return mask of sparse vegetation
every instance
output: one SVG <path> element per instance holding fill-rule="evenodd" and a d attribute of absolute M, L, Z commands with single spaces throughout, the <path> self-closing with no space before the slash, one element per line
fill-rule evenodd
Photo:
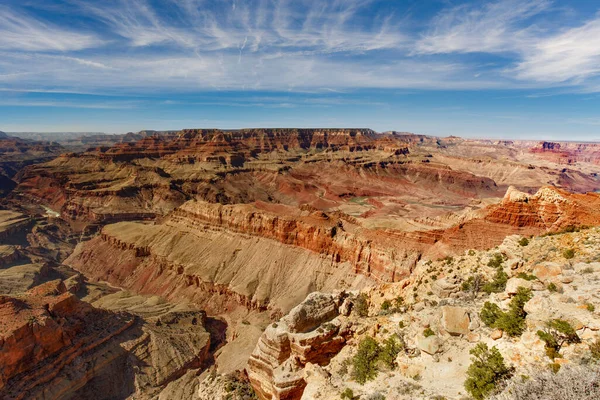
<path fill-rule="evenodd" d="M 547 322 L 544 330 L 538 330 L 537 335 L 545 342 L 546 354 L 552 360 L 560 355 L 558 354 L 565 343 L 579 343 L 580 339 L 571 325 L 567 321 L 559 319 L 554 319 Z"/>
<path fill-rule="evenodd" d="M 591 303 L 587 303 L 586 305 L 586 309 L 591 312 L 594 312 L 595 310 L 595 305 Z"/>
<path fill-rule="evenodd" d="M 356 298 L 354 304 L 353 309 L 356 314 L 361 317 L 367 317 L 368 315 L 368 299 L 366 294 L 364 293 L 360 293 Z"/>
<path fill-rule="evenodd" d="M 553 232 L 549 232 L 542 235 L 539 237 L 547 237 L 554 236 L 566 233 L 572 233 L 579 232 L 584 229 L 585 229 L 589 228 L 586 226 L 569 226 L 559 231 Z"/>
<path fill-rule="evenodd" d="M 371 337 L 366 337 L 359 343 L 358 350 L 352 361 L 353 368 L 352 373 L 352 378 L 362 385 L 368 381 L 376 378 L 378 372 L 376 366 L 380 350 L 380 347 L 376 340 Z"/>
<path fill-rule="evenodd" d="M 511 380 L 504 391 L 498 395 L 491 398 L 494 400 L 595 400 L 600 398 L 600 367 L 596 366 L 565 366 L 556 373 L 550 370 L 540 372 L 525 380 L 517 378 Z"/>
<path fill-rule="evenodd" d="M 398 339 L 396 335 L 392 335 L 383 342 L 379 356 L 379 360 L 383 362 L 388 368 L 393 369 L 396 367 L 396 358 L 399 353 L 404 350 L 404 346 Z"/>
<path fill-rule="evenodd" d="M 226 393 L 225 400 L 249 400 L 258 399 L 258 398 L 252 387 L 247 379 L 243 379 L 234 373 L 229 375 L 225 376 L 224 381 L 224 389 Z"/>
<path fill-rule="evenodd" d="M 535 275 L 531 274 L 528 274 L 524 272 L 521 272 L 515 277 L 529 281 L 533 281 L 538 279 Z"/>
<path fill-rule="evenodd" d="M 502 254 L 500 253 L 495 253 L 492 257 L 488 262 L 487 266 L 489 267 L 496 268 L 500 268 L 504 262 L 504 258 Z"/>
<path fill-rule="evenodd" d="M 600 362 L 600 338 L 597 338 L 594 342 L 589 345 L 589 347 L 592 359 L 596 362 Z"/>
<path fill-rule="evenodd" d="M 392 305 L 390 301 L 389 300 L 385 300 L 381 305 L 381 310 L 384 311 L 388 311 L 391 307 Z"/>
<path fill-rule="evenodd" d="M 488 294 L 495 293 L 499 293 L 505 290 L 508 279 L 508 275 L 504 271 L 502 265 L 503 261 L 503 257 L 500 253 L 496 253 L 494 257 L 488 262 L 488 266 L 496 268 L 496 273 L 493 278 L 492 281 L 484 284 L 482 290 Z"/>
<path fill-rule="evenodd" d="M 483 399 L 495 391 L 501 385 L 512 376 L 513 370 L 505 365 L 503 357 L 495 346 L 490 349 L 485 343 L 479 343 L 469 352 L 472 356 L 470 365 L 467 371 L 467 378 L 465 382 L 465 388 L 475 399 L 479 400 Z"/>
<path fill-rule="evenodd" d="M 354 399 L 354 395 L 353 391 L 349 388 L 347 388 L 342 392 L 341 397 L 341 399 L 345 399 L 352 400 Z"/>
<path fill-rule="evenodd" d="M 485 303 L 480 313 L 481 320 L 489 327 L 501 329 L 513 338 L 521 335 L 525 329 L 525 318 L 527 314 L 524 310 L 524 305 L 532 298 L 531 290 L 521 287 L 519 287 L 515 296 L 510 300 L 508 312 L 504 312 L 496 304 L 489 302 Z"/>
<path fill-rule="evenodd" d="M 520 239 L 518 243 L 520 246 L 525 247 L 529 245 L 529 239 L 525 237 L 524 237 Z"/>
<path fill-rule="evenodd" d="M 575 256 L 575 251 L 572 249 L 565 249 L 563 252 L 563 257 L 566 259 L 573 259 Z"/>
<path fill-rule="evenodd" d="M 430 328 L 425 328 L 423 332 L 423 336 L 426 337 L 434 336 L 435 334 L 435 332 Z"/>
<path fill-rule="evenodd" d="M 485 279 L 482 274 L 476 274 L 471 276 L 465 281 L 463 281 L 461 287 L 464 292 L 470 293 L 471 300 L 474 299 L 476 295 L 480 292 L 485 284 L 486 284 Z"/>
<path fill-rule="evenodd" d="M 551 371 L 555 374 L 560 370 L 561 366 L 561 365 L 555 362 L 553 362 L 548 365 Z"/>
<path fill-rule="evenodd" d="M 558 292 L 559 289 L 555 283 L 551 282 L 547 287 L 548 291 L 552 292 L 553 293 Z"/>

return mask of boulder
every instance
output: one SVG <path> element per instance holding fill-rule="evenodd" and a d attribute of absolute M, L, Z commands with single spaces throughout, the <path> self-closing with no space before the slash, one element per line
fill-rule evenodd
<path fill-rule="evenodd" d="M 307 332 L 332 319 L 338 315 L 338 309 L 332 295 L 316 292 L 308 295 L 305 301 L 293 308 L 285 318 L 290 332 L 299 333 Z"/>
<path fill-rule="evenodd" d="M 431 289 L 434 294 L 441 298 L 447 298 L 451 296 L 451 294 L 455 293 L 459 291 L 459 286 L 445 278 L 434 281 L 436 282 L 431 285 Z"/>
<path fill-rule="evenodd" d="M 562 269 L 560 265 L 556 263 L 548 262 L 536 265 L 533 270 L 533 274 L 540 280 L 545 283 L 550 281 L 553 278 L 561 274 L 562 273 Z"/>
<path fill-rule="evenodd" d="M 493 331 L 490 336 L 493 340 L 497 340 L 503 337 L 503 331 L 499 329 L 497 329 Z"/>
<path fill-rule="evenodd" d="M 442 309 L 441 324 L 444 330 L 453 335 L 467 335 L 470 331 L 469 327 L 470 323 L 470 319 L 468 313 L 466 309 L 462 307 L 444 306 Z"/>
<path fill-rule="evenodd" d="M 519 287 L 523 287 L 529 289 L 531 289 L 533 285 L 533 281 L 529 281 L 524 279 L 514 277 L 512 278 L 511 278 L 507 281 L 506 288 L 505 292 L 510 295 L 513 295 L 517 293 L 518 286 Z"/>
<path fill-rule="evenodd" d="M 440 352 L 442 343 L 440 338 L 436 336 L 422 337 L 417 338 L 417 345 L 420 350 L 428 354 L 433 355 Z"/>

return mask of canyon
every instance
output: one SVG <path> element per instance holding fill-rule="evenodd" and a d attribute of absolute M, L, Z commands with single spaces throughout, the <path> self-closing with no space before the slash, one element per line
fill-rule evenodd
<path fill-rule="evenodd" d="M 105 393 L 100 398 L 172 399 L 185 398 L 234 398 L 287 399 L 340 397 L 341 387 L 335 370 L 373 323 L 390 330 L 397 316 L 375 317 L 382 299 L 419 294 L 405 305 L 406 318 L 417 321 L 420 306 L 432 313 L 441 312 L 432 302 L 439 303 L 445 292 L 457 293 L 456 287 L 480 259 L 488 259 L 498 249 L 520 266 L 508 270 L 510 276 L 540 268 L 532 260 L 554 240 L 578 240 L 584 253 L 585 234 L 600 224 L 600 152 L 597 144 L 440 138 L 401 132 L 378 133 L 369 129 L 187 129 L 179 131 L 145 131 L 114 137 L 97 136 L 58 143 L 0 136 L 0 164 L 8 171 L 0 205 L 0 312 L 5 325 L 0 333 L 0 357 L 3 361 L 0 389 L 3 398 L 84 398 L 92 393 Z M 537 252 L 517 259 L 522 249 L 513 243 L 520 237 L 538 237 Z M 368 294 L 371 319 L 357 316 L 351 311 L 359 293 Z M 438 388 L 431 379 L 428 395 L 459 396 L 458 387 Z M 426 371 L 430 362 L 421 356 L 421 364 L 403 361 L 409 369 Z M 432 262 L 440 271 L 434 280 L 422 283 Z M 440 260 L 462 258 L 456 267 Z M 461 341 L 460 359 L 469 359 Z M 463 307 L 462 298 L 453 298 L 455 305 Z M 448 269 L 463 271 L 456 278 Z"/>

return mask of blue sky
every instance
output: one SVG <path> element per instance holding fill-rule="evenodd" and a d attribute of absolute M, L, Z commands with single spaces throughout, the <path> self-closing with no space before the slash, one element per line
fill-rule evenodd
<path fill-rule="evenodd" d="M 509 0 L 489 1 L 420 0 L 394 1 L 360 0 L 226 0 L 3 0 L 0 4 L 0 131 L 101 131 L 118 133 L 146 129 L 179 129 L 189 127 L 370 127 L 379 131 L 396 130 L 428 134 L 473 137 L 587 140 L 600 140 L 600 3 L 596 1 Z"/>

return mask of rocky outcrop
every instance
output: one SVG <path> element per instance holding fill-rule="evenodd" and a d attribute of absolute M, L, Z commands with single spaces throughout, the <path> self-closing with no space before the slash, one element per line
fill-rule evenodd
<path fill-rule="evenodd" d="M 0 307 L 4 323 L 1 328 L 0 353 L 2 372 L 0 383 L 0 390 L 3 394 L 2 398 L 13 399 L 24 398 L 27 393 L 42 384 L 52 380 L 65 366 L 126 330 L 133 324 L 133 318 L 95 309 L 80 301 L 72 294 L 67 291 L 63 283 L 59 281 L 53 281 L 34 288 L 20 298 L 2 297 Z"/>
<path fill-rule="evenodd" d="M 189 370 L 203 368 L 210 357 L 210 334 L 205 330 L 206 314 L 200 311 L 186 310 L 181 306 L 176 310 L 166 304 L 130 296 L 126 298 L 118 293 L 102 299 L 102 306 L 113 310 L 100 309 L 80 300 L 68 291 L 64 283 L 59 280 L 45 283 L 15 297 L 0 296 L 0 318 L 3 322 L 0 332 L 0 398 L 9 399 L 42 398 L 46 399 L 109 398 L 125 398 L 132 395 L 141 399 L 152 399 L 169 384 L 182 376 Z M 128 312 L 129 308 L 143 311 L 143 318 Z M 127 306 L 119 305 L 122 300 Z"/>
<path fill-rule="evenodd" d="M 596 165 L 600 164 L 600 146 L 596 143 L 577 143 L 565 142 L 561 143 L 544 141 L 529 150 L 532 153 L 546 160 L 561 164 L 591 163 Z"/>
<path fill-rule="evenodd" d="M 249 360 L 247 370 L 250 381 L 260 399 L 300 399 L 306 385 L 303 374 L 303 368 L 308 364 L 325 365 L 344 346 L 346 339 L 350 333 L 349 326 L 343 325 L 335 318 L 338 314 L 338 309 L 346 294 L 331 295 L 320 293 L 312 293 L 300 304 L 293 309 L 284 318 L 268 327 L 263 334 Z"/>

